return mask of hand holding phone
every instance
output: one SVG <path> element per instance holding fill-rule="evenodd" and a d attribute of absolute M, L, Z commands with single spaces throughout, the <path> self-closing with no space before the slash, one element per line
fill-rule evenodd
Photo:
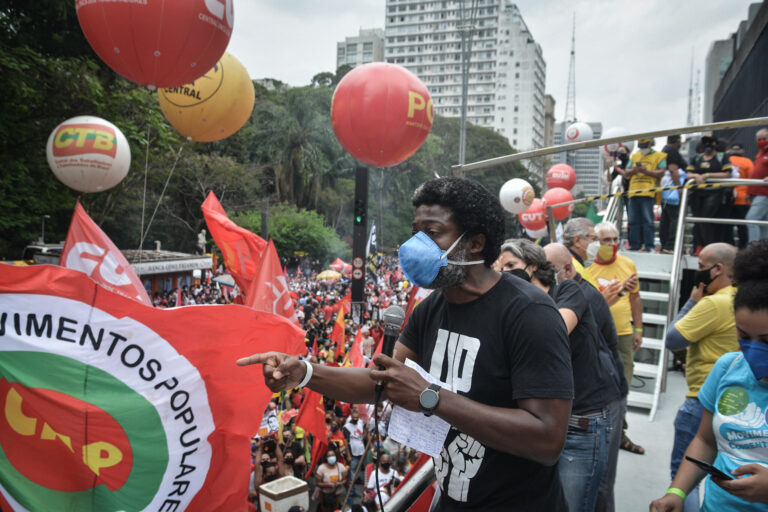
<path fill-rule="evenodd" d="M 730 480 L 734 479 L 734 477 L 716 468 L 711 464 L 692 457 L 686 455 L 685 458 L 695 464 L 700 468 L 709 474 L 713 477 L 725 480 Z"/>

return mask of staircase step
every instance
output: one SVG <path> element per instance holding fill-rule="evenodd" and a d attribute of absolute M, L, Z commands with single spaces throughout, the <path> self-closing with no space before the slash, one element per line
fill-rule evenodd
<path fill-rule="evenodd" d="M 644 348 L 658 350 L 665 348 L 664 341 L 659 339 L 653 338 L 648 338 L 644 337 L 642 343 L 641 348 Z"/>
<path fill-rule="evenodd" d="M 655 364 L 642 363 L 634 362 L 634 375 L 645 377 L 656 377 L 659 370 L 659 366 Z"/>
<path fill-rule="evenodd" d="M 627 399 L 627 403 L 629 406 L 647 408 L 649 409 L 652 408 L 654 400 L 654 394 L 630 390 Z"/>
<path fill-rule="evenodd" d="M 643 319 L 643 323 L 645 324 L 666 325 L 666 315 L 646 313 L 644 313 L 642 317 Z"/>
<path fill-rule="evenodd" d="M 640 296 L 642 300 L 656 301 L 663 302 L 667 302 L 669 299 L 669 294 L 667 293 L 660 292 L 640 291 Z"/>

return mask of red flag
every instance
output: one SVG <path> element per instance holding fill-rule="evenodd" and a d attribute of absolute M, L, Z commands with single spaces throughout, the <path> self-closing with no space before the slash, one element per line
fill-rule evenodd
<path fill-rule="evenodd" d="M 348 357 L 350 362 L 353 367 L 357 367 L 362 368 L 365 366 L 363 353 L 362 350 L 362 329 L 358 329 L 355 339 L 350 349 Z"/>
<path fill-rule="evenodd" d="M 213 192 L 211 191 L 201 207 L 210 233 L 222 253 L 225 265 L 234 278 L 241 290 L 248 294 L 258 271 L 263 252 L 268 243 L 257 235 L 237 225 L 229 219 L 226 213 Z"/>
<path fill-rule="evenodd" d="M 74 212 L 65 243 L 59 261 L 59 265 L 85 273 L 94 280 L 110 290 L 151 306 L 151 301 L 144 287 L 133 269 L 122 254 L 110 239 L 93 221 L 85 211 L 78 200 L 75 206 Z"/>
<path fill-rule="evenodd" d="M 410 291 L 408 295 L 408 301 L 405 312 L 406 313 L 405 320 L 403 324 L 403 328 L 407 323 L 409 318 L 414 308 L 425 298 L 433 291 L 430 289 L 422 288 L 415 285 Z"/>
<path fill-rule="evenodd" d="M 262 254 L 261 263 L 251 287 L 246 293 L 245 304 L 251 308 L 285 317 L 298 326 L 299 322 L 291 296 L 287 281 L 283 273 L 273 241 L 270 239 Z"/>
<path fill-rule="evenodd" d="M 323 396 L 319 393 L 308 388 L 304 388 L 304 397 L 296 419 L 295 424 L 314 436 L 313 447 L 311 457 L 311 463 L 306 475 L 311 475 L 318 462 L 327 449 L 328 444 L 326 435 L 325 412 L 323 401 Z"/>
<path fill-rule="evenodd" d="M 0 442 L 7 471 L 3 480 L 5 499 L 29 510 L 245 510 L 250 468 L 249 441 L 271 396 L 258 367 L 237 368 L 234 361 L 253 352 L 273 350 L 298 354 L 304 333 L 283 318 L 241 307 L 200 305 L 194 308 L 156 309 L 111 292 L 76 270 L 47 266 L 5 267 L 0 274 L 0 411 Z M 16 428 L 8 424 L 9 410 Z M 20 420 L 26 430 L 18 430 Z M 50 471 L 53 466 L 65 471 Z"/>
<path fill-rule="evenodd" d="M 345 351 L 345 325 L 344 310 L 343 308 L 339 308 L 330 337 L 330 339 L 336 343 L 336 357 L 343 356 Z"/>

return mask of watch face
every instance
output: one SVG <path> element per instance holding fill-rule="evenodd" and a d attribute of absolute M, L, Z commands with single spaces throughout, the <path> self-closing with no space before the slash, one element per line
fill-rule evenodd
<path fill-rule="evenodd" d="M 437 406 L 439 399 L 438 393 L 431 389 L 426 389 L 421 393 L 420 398 L 420 403 L 421 407 L 428 410 L 432 410 Z"/>

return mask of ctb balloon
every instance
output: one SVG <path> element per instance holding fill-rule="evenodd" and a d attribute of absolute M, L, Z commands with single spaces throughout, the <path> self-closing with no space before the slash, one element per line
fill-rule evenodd
<path fill-rule="evenodd" d="M 550 206 L 561 203 L 572 201 L 573 197 L 569 191 L 563 188 L 552 188 L 545 193 L 543 197 L 544 206 Z M 552 214 L 554 221 L 559 221 L 567 218 L 574 210 L 574 204 L 563 205 L 552 209 Z"/>
<path fill-rule="evenodd" d="M 433 104 L 427 88 L 416 75 L 398 65 L 377 62 L 356 67 L 344 76 L 334 92 L 331 109 L 331 120 L 334 133 L 342 147 L 358 160 L 379 167 L 389 167 L 401 163 L 418 150 L 428 135 L 433 121 Z"/>
<path fill-rule="evenodd" d="M 77 0 L 76 5 L 77 16 L 84 34 L 97 55 L 113 70 L 129 80 L 144 85 L 161 88 L 174 87 L 197 80 L 221 58 L 230 40 L 234 21 L 233 0 L 181 0 L 97 1 Z"/>
<path fill-rule="evenodd" d="M 563 163 L 552 166 L 548 171 L 546 177 L 546 183 L 548 188 L 564 188 L 568 190 L 572 189 L 576 182 L 577 177 L 574 169 L 570 165 Z"/>
<path fill-rule="evenodd" d="M 531 205 L 533 201 L 535 193 L 531 185 L 525 180 L 519 178 L 515 178 L 506 182 L 501 188 L 499 194 L 500 204 L 509 212 L 515 214 L 519 214 L 527 210 Z"/>
<path fill-rule="evenodd" d="M 52 171 L 60 181 L 71 188 L 83 192 L 97 192 L 109 189 L 120 183 L 129 170 L 131 158 L 129 145 L 123 133 L 113 124 L 103 119 L 93 116 L 78 116 L 65 121 L 57 126 L 49 136 L 46 149 L 48 163 Z"/>
<path fill-rule="evenodd" d="M 534 231 L 540 230 L 546 226 L 546 211 L 544 207 L 544 204 L 541 199 L 535 198 L 532 202 L 531 207 L 524 212 L 518 215 L 518 219 L 521 225 L 525 228 Z"/>
<path fill-rule="evenodd" d="M 249 119 L 254 107 L 255 95 L 253 85 L 246 70 L 238 60 L 226 52 L 219 62 L 203 76 L 193 82 L 179 87 L 158 90 L 158 98 L 163 114 L 179 133 L 197 142 L 209 142 L 223 139 L 237 132 Z"/>
<path fill-rule="evenodd" d="M 566 129 L 565 136 L 567 142 L 571 143 L 587 141 L 593 139 L 593 131 L 589 124 L 582 122 L 577 122 L 572 124 Z"/>

